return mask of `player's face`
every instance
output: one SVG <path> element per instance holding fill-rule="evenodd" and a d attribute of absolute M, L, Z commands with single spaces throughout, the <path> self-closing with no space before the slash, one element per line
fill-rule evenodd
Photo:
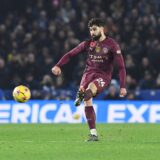
<path fill-rule="evenodd" d="M 102 34 L 101 34 L 103 31 L 103 27 L 98 27 L 100 26 L 93 25 L 93 26 L 89 28 L 91 37 L 95 40 L 99 40 L 99 38 L 100 38 Z"/>

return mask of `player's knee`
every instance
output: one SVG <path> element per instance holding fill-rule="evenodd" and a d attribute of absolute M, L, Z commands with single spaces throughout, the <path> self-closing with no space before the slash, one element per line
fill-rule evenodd
<path fill-rule="evenodd" d="M 84 94 L 84 101 L 88 101 L 89 100 L 93 97 L 93 93 L 91 89 L 87 89 Z"/>

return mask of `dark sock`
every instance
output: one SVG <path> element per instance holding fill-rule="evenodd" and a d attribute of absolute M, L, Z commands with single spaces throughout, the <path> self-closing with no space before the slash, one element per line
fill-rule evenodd
<path fill-rule="evenodd" d="M 85 108 L 85 114 L 87 119 L 88 125 L 90 129 L 95 129 L 95 125 L 96 117 L 95 112 L 93 106 L 88 106 L 86 107 Z"/>
<path fill-rule="evenodd" d="M 92 93 L 91 89 L 87 89 L 84 94 L 84 101 L 88 101 L 89 99 L 93 97 L 93 93 Z"/>

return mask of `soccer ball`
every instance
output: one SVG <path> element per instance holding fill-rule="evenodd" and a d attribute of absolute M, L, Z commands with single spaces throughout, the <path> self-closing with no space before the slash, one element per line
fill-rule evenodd
<path fill-rule="evenodd" d="M 78 120 L 80 119 L 81 115 L 79 113 L 75 112 L 74 114 L 73 112 L 73 119 Z"/>
<path fill-rule="evenodd" d="M 28 101 L 30 99 L 31 95 L 30 89 L 27 87 L 23 85 L 18 85 L 20 86 L 15 87 L 13 91 L 13 97 L 15 101 L 23 103 Z"/>

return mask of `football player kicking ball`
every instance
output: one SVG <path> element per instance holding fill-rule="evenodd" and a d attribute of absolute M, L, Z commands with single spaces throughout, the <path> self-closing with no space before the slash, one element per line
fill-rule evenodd
<path fill-rule="evenodd" d="M 104 31 L 105 27 L 105 22 L 98 18 L 94 18 L 89 21 L 88 25 L 91 37 L 91 39 L 90 40 L 81 42 L 79 45 L 64 55 L 60 60 L 52 69 L 53 74 L 57 76 L 61 74 L 61 66 L 67 63 L 71 57 L 83 52 L 88 55 L 88 57 L 86 61 L 86 65 L 81 81 L 80 86 L 75 102 L 75 106 L 79 106 L 80 105 L 82 101 L 84 101 L 85 107 L 85 113 L 88 124 L 90 131 L 90 135 L 88 141 L 98 141 L 98 139 L 96 127 L 95 123 L 96 121 L 96 117 L 92 102 L 92 98 L 103 91 L 110 83 L 112 76 L 113 64 L 115 63 L 117 64 L 119 69 L 120 91 L 120 97 L 124 97 L 127 93 L 125 86 L 126 74 L 126 72 L 123 57 L 121 53 L 121 50 L 119 46 L 115 40 L 106 35 Z"/>

